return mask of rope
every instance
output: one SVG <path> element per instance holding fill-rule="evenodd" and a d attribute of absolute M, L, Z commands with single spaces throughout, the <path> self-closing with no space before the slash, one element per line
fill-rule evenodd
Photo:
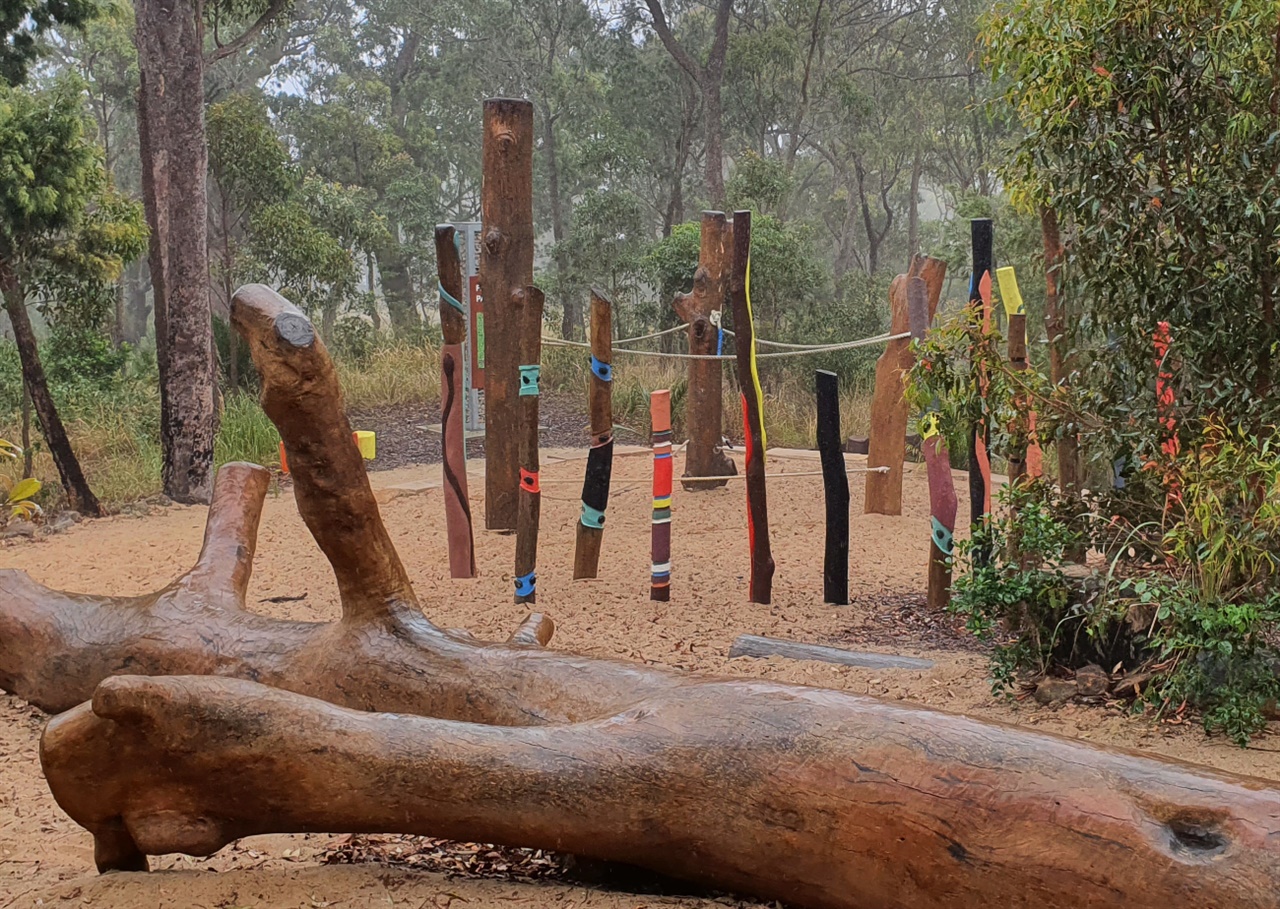
<path fill-rule="evenodd" d="M 832 346 L 827 344 L 799 344 L 784 342 L 774 341 L 756 337 L 755 341 L 759 345 L 787 349 L 799 350 L 818 351 L 824 350 Z M 722 333 L 736 338 L 736 333 L 728 329 L 721 329 Z"/>
<path fill-rule="evenodd" d="M 687 322 L 671 328 L 650 334 L 624 339 L 620 339 L 612 341 L 613 346 L 633 343 L 645 340 L 653 339 L 687 329 L 690 325 Z M 588 347 L 591 345 L 583 345 Z"/>
<path fill-rule="evenodd" d="M 910 337 L 910 331 L 896 334 L 888 334 L 852 341 L 814 347 L 759 354 L 757 358 L 777 358 L 827 353 L 869 346 Z M 736 360 L 736 355 L 702 355 L 631 349 L 614 349 L 614 354 L 623 354 L 685 360 Z M 590 344 L 543 336 L 542 343 L 551 346 L 590 348 Z"/>

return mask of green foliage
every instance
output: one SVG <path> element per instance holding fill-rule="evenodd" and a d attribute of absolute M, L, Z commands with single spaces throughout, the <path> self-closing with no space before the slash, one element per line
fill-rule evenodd
<path fill-rule="evenodd" d="M 66 387 L 81 384 L 106 389 L 120 380 L 123 368 L 129 357 L 128 346 L 117 348 L 100 332 L 71 329 L 55 324 L 42 351 L 42 358 L 48 378 L 56 385 Z"/>
<path fill-rule="evenodd" d="M 220 420 L 218 436 L 215 441 L 214 460 L 217 465 L 235 461 L 246 461 L 268 466 L 278 466 L 280 434 L 263 411 L 255 395 L 236 393 L 226 397 Z"/>
<path fill-rule="evenodd" d="M 242 93 L 210 106 L 205 117 L 210 169 L 217 184 L 231 201 L 245 211 L 281 201 L 288 197 L 297 182 L 287 149 L 271 126 L 265 101 L 261 97 Z"/>
<path fill-rule="evenodd" d="M 1093 395 L 1088 407 L 1102 419 L 1094 444 L 1111 452 L 1130 451 L 1140 458 L 1155 452 L 1161 441 L 1151 389 L 1154 370 L 1151 335 L 1160 320 L 1171 323 L 1178 369 L 1175 391 L 1185 443 L 1200 430 L 1196 422 L 1211 412 L 1231 426 L 1255 427 L 1280 420 L 1275 353 L 1280 336 L 1273 303 L 1280 291 L 1280 141 L 1280 108 L 1275 103 L 1280 67 L 1275 51 L 1280 29 L 1273 0 L 1243 0 L 1225 5 L 1214 0 L 1010 0 L 999 5 L 984 30 L 988 54 L 1008 86 L 1007 97 L 1026 131 L 1007 174 L 1020 203 L 1051 206 L 1070 233 L 1068 285 L 1083 309 L 1072 323 L 1072 335 L 1087 352 Z"/>
<path fill-rule="evenodd" d="M 726 192 L 733 209 L 750 209 L 763 212 L 774 209 L 785 200 L 793 188 L 793 178 L 783 163 L 776 159 L 764 157 L 753 151 L 747 150 L 737 159 L 735 173 L 726 186 Z"/>
<path fill-rule="evenodd" d="M 3 0 L 0 4 L 0 80 L 10 86 L 20 85 L 26 80 L 29 70 L 39 57 L 38 39 L 52 30 L 61 27 L 79 27 L 98 14 L 99 6 L 94 0 Z"/>

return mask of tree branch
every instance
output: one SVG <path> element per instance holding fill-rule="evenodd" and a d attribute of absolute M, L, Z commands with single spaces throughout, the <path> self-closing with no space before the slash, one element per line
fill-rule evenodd
<path fill-rule="evenodd" d="M 677 63 L 700 87 L 703 83 L 705 74 L 702 68 L 676 39 L 668 22 L 659 0 L 644 0 L 650 12 L 654 29 L 666 49 Z M 719 27 L 719 14 L 716 21 Z"/>
<path fill-rule="evenodd" d="M 270 4 L 261 16 L 240 35 L 228 44 L 220 45 L 211 53 L 206 56 L 206 63 L 211 64 L 236 54 L 259 36 L 272 21 L 288 8 L 292 0 L 271 0 Z"/>

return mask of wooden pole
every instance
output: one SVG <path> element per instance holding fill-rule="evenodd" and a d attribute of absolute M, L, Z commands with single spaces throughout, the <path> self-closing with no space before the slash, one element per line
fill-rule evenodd
<path fill-rule="evenodd" d="M 990 328 L 990 308 L 993 253 L 993 225 L 991 219 L 971 219 L 971 240 L 973 259 L 973 270 L 970 289 L 970 306 L 975 308 L 982 322 L 984 333 Z M 985 523 L 991 509 L 989 442 L 989 428 L 983 419 L 976 418 L 970 428 L 969 485 L 971 526 L 977 527 Z M 975 547 L 973 554 L 975 565 L 987 565 L 991 554 L 986 547 Z M 979 382 L 982 396 L 986 395 L 986 378 L 980 369 Z"/>
<path fill-rule="evenodd" d="M 867 454 L 867 467 L 889 467 L 885 473 L 868 473 L 865 481 L 864 514 L 901 515 L 907 427 L 909 416 L 904 387 L 904 377 L 915 362 L 909 339 L 901 338 L 887 343 L 877 362 Z M 942 260 L 917 256 L 911 263 L 907 274 L 897 276 L 889 289 L 891 334 L 897 335 L 910 331 L 910 321 L 906 296 L 906 281 L 912 277 L 922 277 L 927 284 L 930 318 L 937 307 L 945 277 L 946 265 Z"/>
<path fill-rule="evenodd" d="M 441 430 L 444 501 L 451 578 L 471 578 L 476 576 L 473 527 L 468 492 L 463 411 L 463 345 L 466 341 L 467 323 L 465 310 L 461 302 L 463 296 L 461 266 L 455 227 L 443 223 L 435 228 L 435 242 L 439 287 L 439 308 L 443 342 L 441 353 Z"/>
<path fill-rule="evenodd" d="M 539 449 L 539 398 L 541 334 L 544 303 L 543 292 L 530 284 L 512 300 L 519 333 L 519 430 L 518 449 L 520 458 L 515 559 L 515 603 L 536 603 L 536 564 L 540 517 Z"/>
<path fill-rule="evenodd" d="M 591 293 L 590 313 L 591 377 L 589 381 L 590 447 L 583 486 L 581 515 L 577 527 L 573 578 L 596 578 L 611 480 L 613 453 L 612 377 L 612 349 L 611 302 L 603 292 L 593 287 Z"/>
<path fill-rule="evenodd" d="M 1026 316 L 1025 307 L 1017 280 L 1015 269 L 1010 265 L 996 270 L 1001 299 L 1008 322 L 1008 356 L 1013 370 L 1028 371 Z M 1014 484 L 1026 477 L 1036 478 L 1042 474 L 1042 454 L 1036 438 L 1036 412 L 1030 400 L 1020 400 L 1020 405 L 1025 411 L 1024 423 L 1027 436 L 1010 453 L 1009 478 Z"/>
<path fill-rule="evenodd" d="M 922 454 L 925 460 L 929 487 L 931 520 L 928 566 L 927 604 L 931 610 L 940 611 L 949 604 L 952 575 L 950 560 L 953 550 L 953 540 L 958 504 L 950 463 L 950 457 L 945 438 L 939 430 L 937 419 L 938 403 L 935 398 L 921 421 Z M 915 276 L 907 281 L 908 306 L 913 339 L 924 340 L 932 320 L 929 310 L 929 292 L 926 281 Z"/>
<path fill-rule="evenodd" d="M 651 600 L 666 602 L 670 597 L 671 563 L 671 514 L 673 466 L 670 400 L 670 390 L 652 391 L 650 404 L 653 457 L 651 554 Z"/>
<path fill-rule="evenodd" d="M 680 318 L 688 324 L 689 354 L 708 355 L 720 353 L 721 331 L 713 321 L 725 312 L 727 297 L 728 264 L 732 253 L 732 225 L 722 212 L 708 211 L 702 213 L 699 261 L 692 294 L 677 294 L 673 305 Z M 722 363 L 714 360 L 690 360 L 688 370 L 688 386 L 685 423 L 688 437 L 682 486 L 687 490 L 705 490 L 724 485 L 726 480 L 691 482 L 691 477 L 722 477 L 736 474 L 736 463 L 722 452 L 723 426 Z"/>
<path fill-rule="evenodd" d="M 819 370 L 815 372 L 817 408 L 817 445 L 821 457 L 826 511 L 826 532 L 824 566 L 824 602 L 840 605 L 848 605 L 849 521 L 849 507 L 850 495 L 840 430 L 839 383 L 836 373 Z"/>
<path fill-rule="evenodd" d="M 482 236 L 479 282 L 486 302 L 485 337 L 485 527 L 508 531 L 516 529 L 518 503 L 520 418 L 519 396 L 520 336 L 513 300 L 532 282 L 534 245 L 532 205 L 533 109 L 531 102 L 512 99 L 491 99 L 484 101 L 483 180 L 481 192 Z"/>
<path fill-rule="evenodd" d="M 767 508 L 765 469 L 766 440 L 762 409 L 762 394 L 757 367 L 750 288 L 751 212 L 738 210 L 734 215 L 733 236 L 733 255 L 730 279 L 730 292 L 736 335 L 736 355 L 744 418 L 749 541 L 751 560 L 749 595 L 752 602 L 766 604 L 771 603 L 771 586 L 775 566 L 771 553 Z"/>

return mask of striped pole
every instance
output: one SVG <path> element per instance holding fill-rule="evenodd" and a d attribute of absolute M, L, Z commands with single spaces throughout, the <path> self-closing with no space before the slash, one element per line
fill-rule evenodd
<path fill-rule="evenodd" d="M 653 500 L 651 546 L 651 600 L 667 602 L 670 597 L 671 560 L 670 548 L 671 536 L 671 511 L 673 472 L 670 390 L 652 391 L 650 404 L 653 454 Z"/>

